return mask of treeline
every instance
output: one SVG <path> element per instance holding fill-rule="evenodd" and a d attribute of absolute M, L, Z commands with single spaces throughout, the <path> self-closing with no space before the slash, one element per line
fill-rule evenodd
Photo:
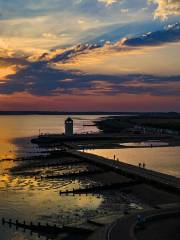
<path fill-rule="evenodd" d="M 143 127 L 150 127 L 160 129 L 167 129 L 175 131 L 180 131 L 180 114 L 178 113 L 150 113 L 141 114 L 143 113 L 140 114 L 135 116 L 119 116 L 109 117 L 105 118 L 100 121 L 96 122 L 97 127 L 102 131 L 107 133 L 111 132 L 116 133 L 123 132 L 127 131 L 127 129 L 133 128 L 135 125 Z"/>

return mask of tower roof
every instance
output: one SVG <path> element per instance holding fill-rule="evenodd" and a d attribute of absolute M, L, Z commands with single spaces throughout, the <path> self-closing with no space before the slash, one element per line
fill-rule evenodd
<path fill-rule="evenodd" d="M 66 122 L 73 122 L 72 118 L 68 117 L 65 121 Z"/>

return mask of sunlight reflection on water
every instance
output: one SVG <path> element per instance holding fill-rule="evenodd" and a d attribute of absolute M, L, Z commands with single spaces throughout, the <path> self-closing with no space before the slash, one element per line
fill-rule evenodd
<path fill-rule="evenodd" d="M 39 221 L 45 224 L 49 222 L 53 224 L 61 224 L 71 223 L 79 221 L 80 216 L 82 221 L 82 219 L 87 217 L 88 211 L 92 211 L 97 209 L 100 205 L 103 199 L 91 195 L 85 196 L 59 196 L 59 189 L 65 190 L 69 188 L 70 189 L 84 186 L 89 183 L 79 181 L 59 180 L 44 180 L 36 179 L 33 177 L 27 177 L 13 176 L 7 172 L 7 166 L 6 166 L 4 175 L 3 173 L 3 168 L 4 162 L 0 164 L 1 173 L 0 176 L 0 215 L 7 219 L 12 218 L 15 220 L 17 218 L 22 221 L 25 219 L 27 221 Z M 4 230 L 4 228 L 0 228 L 0 235 L 6 234 L 5 235 L 3 240 L 7 239 L 7 235 L 9 238 L 12 233 Z M 24 238 L 24 235 L 18 235 L 8 239 L 10 239 L 29 239 L 37 239 L 30 237 L 28 235 Z M 8 162 L 9 169 L 13 166 Z"/>
<path fill-rule="evenodd" d="M 24 151 L 29 152 L 37 151 L 36 147 L 30 143 L 30 139 L 34 136 L 38 136 L 39 132 L 44 133 L 64 133 L 64 122 L 67 116 L 51 116 L 31 115 L 29 116 L 0 116 L 0 134 L 1 132 L 0 139 L 0 159 L 5 158 L 13 158 L 17 156 L 17 154 L 24 153 Z M 78 133 L 83 132 L 98 132 L 96 126 L 92 126 L 93 124 L 92 120 L 98 120 L 99 118 L 105 116 L 90 116 L 86 115 L 82 116 L 75 116 L 75 115 L 71 117 L 74 119 L 74 131 Z M 89 126 L 83 126 L 85 125 L 91 125 Z"/>
<path fill-rule="evenodd" d="M 180 147 L 154 147 L 152 148 L 133 148 L 111 149 L 105 149 L 87 150 L 87 152 L 99 155 L 105 157 L 113 159 L 115 154 L 115 158 L 118 159 L 123 162 L 138 166 L 139 163 L 144 163 L 146 164 L 146 168 L 150 169 L 164 173 L 176 176 L 176 177 L 180 177 L 180 163 L 179 159 L 180 153 Z"/>
<path fill-rule="evenodd" d="M 59 196 L 59 189 L 65 190 L 87 185 L 88 181 L 51 180 L 42 180 L 27 176 L 13 176 L 9 170 L 18 164 L 18 162 L 8 161 L 0 161 L 0 216 L 3 217 L 29 221 L 38 221 L 46 223 L 47 222 L 59 224 L 72 223 L 82 220 L 95 211 L 100 205 L 103 199 L 96 196 L 89 195 L 87 196 Z M 0 159 L 7 158 L 15 158 L 25 153 L 30 155 L 39 150 L 29 142 L 32 136 L 37 136 L 40 128 L 40 132 L 49 132 L 64 133 L 64 121 L 67 116 L 0 116 Z M 17 232 L 15 228 L 11 229 L 4 226 L 0 226 L 0 240 L 34 240 L 39 239 L 37 235 L 30 236 L 29 232 L 25 233 Z M 75 132 L 90 131 L 97 131 L 96 126 L 84 127 L 82 123 L 86 124 L 90 124 L 93 120 L 99 118 L 96 116 L 84 116 L 80 117 L 74 116 L 75 122 Z M 47 238 L 41 237 L 42 240 Z"/>

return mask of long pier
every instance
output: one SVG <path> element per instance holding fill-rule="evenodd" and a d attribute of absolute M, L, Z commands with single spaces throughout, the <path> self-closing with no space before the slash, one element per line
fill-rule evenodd
<path fill-rule="evenodd" d="M 180 194 L 180 179 L 173 176 L 172 176 L 158 172 L 151 170 L 139 167 L 119 161 L 116 161 L 92 154 L 77 151 L 69 150 L 69 153 L 73 155 L 82 159 L 82 158 L 88 162 L 92 163 L 98 166 L 109 169 L 122 174 L 133 178 L 136 179 L 144 180 L 146 182 L 171 190 Z"/>

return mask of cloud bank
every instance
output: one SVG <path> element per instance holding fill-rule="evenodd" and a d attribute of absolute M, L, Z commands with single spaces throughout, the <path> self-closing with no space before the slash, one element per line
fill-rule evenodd
<path fill-rule="evenodd" d="M 151 32 L 144 34 L 141 36 L 133 38 L 128 39 L 124 41 L 124 45 L 137 46 L 151 45 L 152 46 L 159 45 L 170 42 L 175 42 L 180 41 L 180 23 L 175 23 L 177 24 L 173 24 L 169 25 L 162 30 L 161 31 Z"/>

